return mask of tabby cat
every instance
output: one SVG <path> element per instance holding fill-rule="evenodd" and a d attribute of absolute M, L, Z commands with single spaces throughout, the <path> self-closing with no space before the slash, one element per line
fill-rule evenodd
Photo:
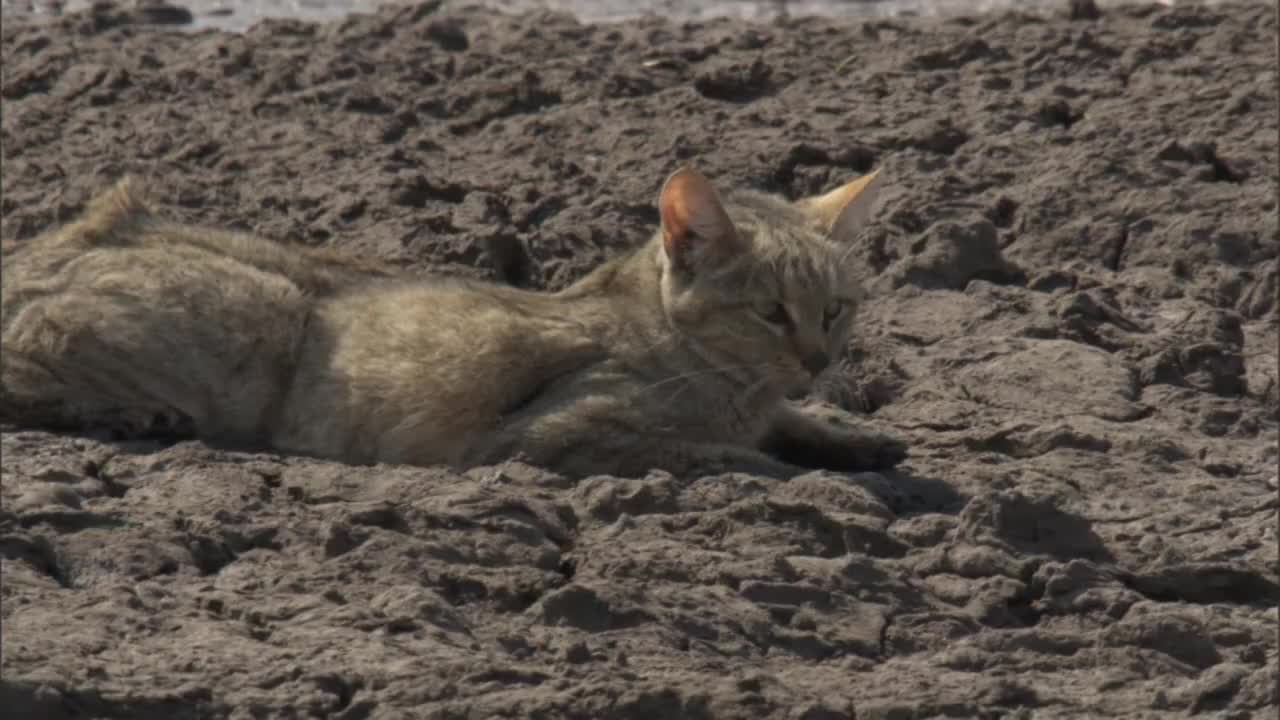
<path fill-rule="evenodd" d="M 210 442 L 369 463 L 471 466 L 517 458 L 573 476 L 604 474 L 635 476 L 657 467 L 677 474 L 740 471 L 787 477 L 813 467 L 852 470 L 891 468 L 905 457 L 905 445 L 890 437 L 808 415 L 793 405 L 851 338 L 859 291 L 850 259 L 852 242 L 873 208 L 878 170 L 820 196 L 796 202 L 745 190 L 723 198 L 703 175 L 686 166 L 667 178 L 658 199 L 660 226 L 650 241 L 556 293 L 458 279 L 408 280 L 376 266 L 244 235 L 176 224 L 157 217 L 127 180 L 94 199 L 82 219 L 35 239 L 5 259 L 3 271 L 3 364 L 0 368 L 0 415 L 11 422 L 72 429 L 107 427 L 123 433 L 190 432 Z"/>

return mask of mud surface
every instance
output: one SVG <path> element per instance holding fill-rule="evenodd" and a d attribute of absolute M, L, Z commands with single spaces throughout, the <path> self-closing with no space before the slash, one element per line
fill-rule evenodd
<path fill-rule="evenodd" d="M 192 442 L 166 447 L 122 446 L 19 429 L 3 433 L 3 686 L 6 718 L 613 718 L 1276 717 L 1277 424 L 1276 15 L 1265 3 L 1206 8 L 1149 6 L 1106 10 L 1101 20 L 995 15 L 970 20 L 671 24 L 658 20 L 586 27 L 563 15 L 440 14 L 412 5 L 322 26 L 272 20 L 239 35 L 176 32 L 135 11 L 72 15 L 37 27 L 6 21 L 3 30 L 3 238 L 20 241 L 78 212 L 91 192 L 128 170 L 155 180 L 156 200 L 172 216 L 396 260 L 409 271 L 492 275 L 488 248 L 523 242 L 534 259 L 529 284 L 558 288 L 652 230 L 657 186 L 678 163 L 691 160 L 716 180 L 801 196 L 883 164 L 891 180 L 874 227 L 858 244 L 872 292 L 860 338 L 824 396 L 913 441 L 915 454 L 896 474 L 815 474 L 784 483 L 749 476 L 592 478 L 578 484 L 518 463 L 467 472 L 339 464 L 214 450 Z"/>

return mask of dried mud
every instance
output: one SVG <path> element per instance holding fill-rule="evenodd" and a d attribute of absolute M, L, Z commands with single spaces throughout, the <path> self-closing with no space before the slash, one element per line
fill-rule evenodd
<path fill-rule="evenodd" d="M 457 474 L 435 468 L 364 467 L 180 445 L 127 446 L 12 427 L 3 434 L 3 705 L 9 718 L 561 718 L 1274 717 L 1277 705 L 1277 398 L 1276 13 L 1266 3 L 1107 9 L 1099 19 L 1003 14 L 968 19 L 672 24 L 657 19 L 587 27 L 567 17 L 396 7 L 326 25 L 265 21 L 242 35 L 170 30 L 133 11 L 96 10 L 37 25 L 6 21 L 3 31 L 3 239 L 19 242 L 79 211 L 90 193 L 126 171 L 152 178 L 165 213 L 296 242 L 337 245 L 417 271 L 492 276 L 496 249 L 526 246 L 533 262 L 515 274 L 534 287 L 558 287 L 652 231 L 656 188 L 676 164 L 691 160 L 716 180 L 801 196 L 882 164 L 891 178 L 873 229 L 858 243 L 871 293 L 859 338 L 823 396 L 913 441 L 913 456 L 897 473 L 850 475 L 815 473 L 786 482 L 748 476 L 592 478 L 577 484 L 518 463 Z"/>

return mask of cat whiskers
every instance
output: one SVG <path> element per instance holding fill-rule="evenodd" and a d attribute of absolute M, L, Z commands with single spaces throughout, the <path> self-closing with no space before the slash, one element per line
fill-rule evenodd
<path fill-rule="evenodd" d="M 749 401 L 755 393 L 766 388 L 772 378 L 766 376 L 760 379 L 746 388 L 741 394 L 741 399 Z"/>
<path fill-rule="evenodd" d="M 762 363 L 754 363 L 730 365 L 716 367 L 682 373 L 668 377 L 640 388 L 639 393 L 648 392 L 660 387 L 671 383 L 690 380 L 701 376 L 722 374 L 727 376 L 735 370 L 749 370 L 767 368 L 776 368 L 776 364 L 772 362 L 764 362 Z M 767 376 L 748 387 L 753 390 L 760 384 L 768 382 L 769 378 Z M 671 399 L 676 399 L 691 383 L 680 389 Z"/>
<path fill-rule="evenodd" d="M 680 337 L 672 335 L 662 338 L 643 348 L 642 352 L 647 353 L 651 352 L 663 346 L 671 346 L 673 347 L 680 342 Z"/>

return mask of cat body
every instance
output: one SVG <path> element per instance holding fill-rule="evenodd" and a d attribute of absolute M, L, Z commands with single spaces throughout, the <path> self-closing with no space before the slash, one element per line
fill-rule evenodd
<path fill-rule="evenodd" d="M 680 473 L 737 470 L 784 476 L 815 466 L 849 470 L 890 467 L 903 457 L 903 446 L 890 438 L 806 416 L 786 400 L 805 391 L 850 338 L 858 290 L 847 265 L 848 240 L 869 214 L 875 174 L 799 204 L 756 193 L 739 193 L 725 203 L 702 175 L 684 168 L 668 178 L 658 201 L 662 224 L 652 240 L 555 294 L 458 279 L 403 280 L 383 270 L 247 236 L 192 228 L 159 220 L 123 185 L 96 199 L 82 220 L 33 241 L 5 261 L 0 414 L 20 422 L 66 427 L 113 426 L 136 432 L 161 427 L 186 428 L 209 441 L 256 446 L 359 463 L 474 466 L 516 457 L 574 476 L 602 473 L 636 475 L 657 467 Z"/>

